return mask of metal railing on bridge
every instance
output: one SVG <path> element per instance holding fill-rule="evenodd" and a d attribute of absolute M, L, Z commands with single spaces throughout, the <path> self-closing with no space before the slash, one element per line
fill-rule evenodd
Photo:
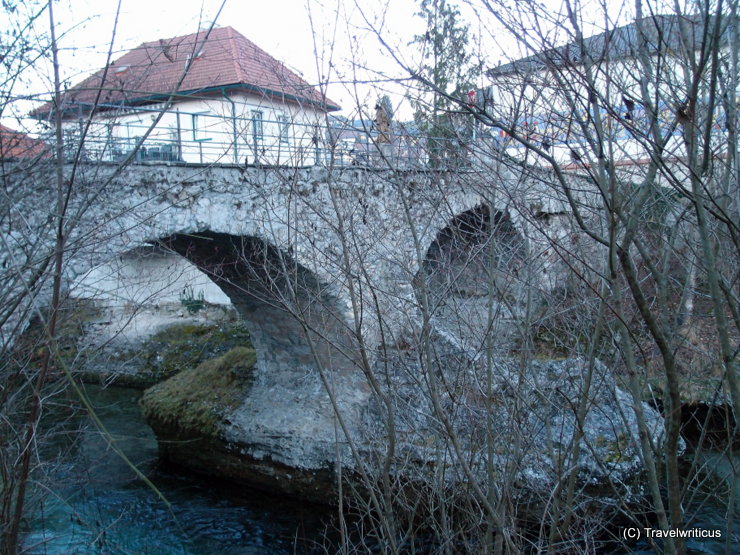
<path fill-rule="evenodd" d="M 328 118 L 321 123 L 289 120 L 285 115 L 273 120 L 262 119 L 262 112 L 253 111 L 251 117 L 237 117 L 208 113 L 189 112 L 173 109 L 164 112 L 151 108 L 127 108 L 102 112 L 88 123 L 66 121 L 64 125 L 65 158 L 116 163 L 130 157 L 136 162 L 172 162 L 204 164 L 291 166 L 333 165 L 413 169 L 466 167 L 471 161 L 472 146 L 459 139 L 424 137 L 397 124 L 381 133 L 371 121 L 348 121 L 337 118 Z"/>

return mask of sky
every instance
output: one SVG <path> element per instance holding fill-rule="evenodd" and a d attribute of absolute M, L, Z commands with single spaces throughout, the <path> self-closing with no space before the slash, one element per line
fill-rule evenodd
<path fill-rule="evenodd" d="M 388 93 L 401 118 L 411 118 L 411 108 L 402 105 L 409 74 L 400 65 L 416 66 L 418 55 L 409 45 L 414 36 L 425 32 L 423 21 L 416 16 L 418 0 L 229 0 L 220 0 L 120 0 L 120 11 L 116 25 L 117 0 L 55 0 L 54 11 L 60 46 L 60 68 L 64 85 L 72 86 L 103 66 L 113 37 L 112 59 L 116 58 L 143 42 L 193 33 L 214 21 L 221 26 L 231 26 L 312 83 L 328 83 L 327 95 L 343 107 L 342 116 L 368 115 L 380 96 Z M 489 67 L 509 57 L 519 57 L 514 42 L 503 30 L 497 30 L 472 9 L 465 0 L 459 0 L 460 10 L 470 23 L 471 55 L 480 58 Z M 30 96 L 50 89 L 51 66 L 43 61 L 36 64 L 35 72 L 14 88 L 14 94 Z M 13 115 L 23 115 L 35 106 L 30 102 L 19 102 L 13 111 L 5 110 L 0 116 L 6 125 L 23 128 L 29 121 L 19 122 Z M 22 19 L 24 10 L 31 11 L 35 3 L 44 4 L 46 0 L 9 0 L 21 6 L 11 17 Z M 36 34 L 48 33 L 48 14 L 44 13 L 36 22 Z M 541 0 L 551 4 L 553 13 L 557 13 L 564 0 Z M 378 40 L 378 33 L 386 42 L 386 46 Z M 597 2 L 601 0 L 581 0 L 585 2 Z M 479 87 L 486 85 L 482 77 Z"/>
<path fill-rule="evenodd" d="M 226 0 L 220 12 L 221 0 L 122 0 L 116 33 L 115 48 L 118 53 L 123 53 L 143 42 L 189 34 L 207 26 L 215 20 L 218 26 L 231 26 L 277 58 L 306 74 L 316 73 L 311 25 L 308 20 L 307 5 L 304 0 Z M 74 33 L 74 48 L 83 48 L 89 53 L 96 53 L 104 57 L 115 22 L 116 0 L 60 0 L 71 8 L 66 13 L 60 16 L 62 25 L 80 24 Z M 322 32 L 324 23 L 321 2 L 311 1 L 311 9 L 315 14 L 317 31 Z M 90 71 L 97 68 L 99 63 L 91 67 Z"/>

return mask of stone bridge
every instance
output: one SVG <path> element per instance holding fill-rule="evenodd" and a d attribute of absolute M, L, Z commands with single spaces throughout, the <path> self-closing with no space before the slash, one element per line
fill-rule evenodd
<path fill-rule="evenodd" d="M 142 245 L 158 244 L 183 256 L 204 272 L 226 293 L 251 331 L 261 366 L 313 365 L 317 357 L 330 367 L 353 365 L 354 341 L 361 341 L 372 349 L 384 341 L 395 341 L 419 310 L 414 288 L 421 267 L 436 251 L 434 246 L 476 214 L 489 218 L 478 227 L 501 221 L 531 243 L 538 233 L 523 215 L 538 212 L 561 214 L 546 185 L 518 178 L 509 171 L 491 172 L 380 171 L 357 168 L 256 168 L 162 164 L 132 165 L 122 169 L 114 165 L 91 164 L 65 168 L 65 179 L 69 187 L 68 223 L 74 223 L 66 238 L 65 283 L 69 283 L 95 266 Z M 52 248 L 54 227 L 51 219 L 56 199 L 53 168 L 15 168 L 5 176 L 12 207 L 7 213 L 4 226 L 5 267 L 26 266 Z M 540 260 L 539 281 L 547 277 L 548 258 Z M 317 341 L 307 341 L 306 332 L 315 333 Z M 341 346 L 340 353 L 328 348 L 328 343 Z"/>
<path fill-rule="evenodd" d="M 209 473 L 218 452 L 220 474 L 295 492 L 313 488 L 315 474 L 333 467 L 337 454 L 337 417 L 341 414 L 341 453 L 348 453 L 349 437 L 367 446 L 378 440 L 374 404 L 383 385 L 376 379 L 391 368 L 389 353 L 413 353 L 413 342 L 432 333 L 455 348 L 481 353 L 482 337 L 503 334 L 490 323 L 493 306 L 497 320 L 516 319 L 528 290 L 550 288 L 556 279 L 552 244 L 570 233 L 564 203 L 553 195 L 548 179 L 526 179 L 507 169 L 465 172 L 372 170 L 348 167 L 274 168 L 208 166 L 83 164 L 63 169 L 64 190 L 57 191 L 55 168 L 15 166 L 4 170 L 5 207 L 0 216 L 1 266 L 0 287 L 15 294 L 0 310 L 0 329 L 6 342 L 23 326 L 24 298 L 41 311 L 48 302 L 57 224 L 55 206 L 65 204 L 63 282 L 68 285 L 96 266 L 144 245 L 158 245 L 190 260 L 224 291 L 248 326 L 258 356 L 249 391 L 239 406 L 223 416 L 218 443 L 177 442 L 167 447 L 170 458 Z M 398 423 L 398 433 L 413 435 L 435 424 L 419 424 L 421 409 L 419 374 L 429 369 L 407 373 L 397 401 L 407 405 L 408 424 Z"/>

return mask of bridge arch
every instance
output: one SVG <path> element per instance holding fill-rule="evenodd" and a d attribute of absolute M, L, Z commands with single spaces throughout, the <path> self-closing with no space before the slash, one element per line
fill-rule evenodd
<path fill-rule="evenodd" d="M 210 278 L 229 298 L 250 331 L 261 370 L 268 372 L 299 368 L 314 368 L 318 359 L 324 369 L 348 369 L 352 367 L 353 341 L 343 317 L 342 306 L 313 272 L 297 262 L 287 253 L 254 236 L 242 236 L 210 231 L 190 234 L 176 233 L 158 240 L 159 245 L 184 257 Z"/>
<path fill-rule="evenodd" d="M 424 278 L 428 291 L 435 325 L 468 349 L 477 350 L 482 348 L 485 336 L 489 329 L 494 332 L 499 342 L 508 342 L 513 339 L 516 321 L 524 316 L 526 308 L 526 277 L 527 243 L 507 209 L 498 209 L 484 202 L 478 204 L 453 216 L 430 244 L 416 280 Z"/>

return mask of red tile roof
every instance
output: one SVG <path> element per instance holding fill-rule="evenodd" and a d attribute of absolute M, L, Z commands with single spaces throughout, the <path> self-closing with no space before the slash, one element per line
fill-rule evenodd
<path fill-rule="evenodd" d="M 113 62 L 107 69 L 107 74 L 102 69 L 65 93 L 63 101 L 66 110 L 82 105 L 88 108 L 94 104 L 99 90 L 101 92 L 98 104 L 121 104 L 134 105 L 161 101 L 174 92 L 187 95 L 212 92 L 222 87 L 236 88 L 300 104 L 309 104 L 329 111 L 338 110 L 339 106 L 295 73 L 232 28 L 223 27 L 179 37 L 144 43 Z M 51 102 L 31 113 L 39 118 L 51 112 Z M 178 85 L 186 65 L 192 56 L 196 57 L 179 87 Z"/>
<path fill-rule="evenodd" d="M 30 158 L 38 156 L 49 157 L 48 146 L 45 142 L 32 138 L 25 134 L 11 129 L 0 124 L 0 159 L 5 160 Z"/>

